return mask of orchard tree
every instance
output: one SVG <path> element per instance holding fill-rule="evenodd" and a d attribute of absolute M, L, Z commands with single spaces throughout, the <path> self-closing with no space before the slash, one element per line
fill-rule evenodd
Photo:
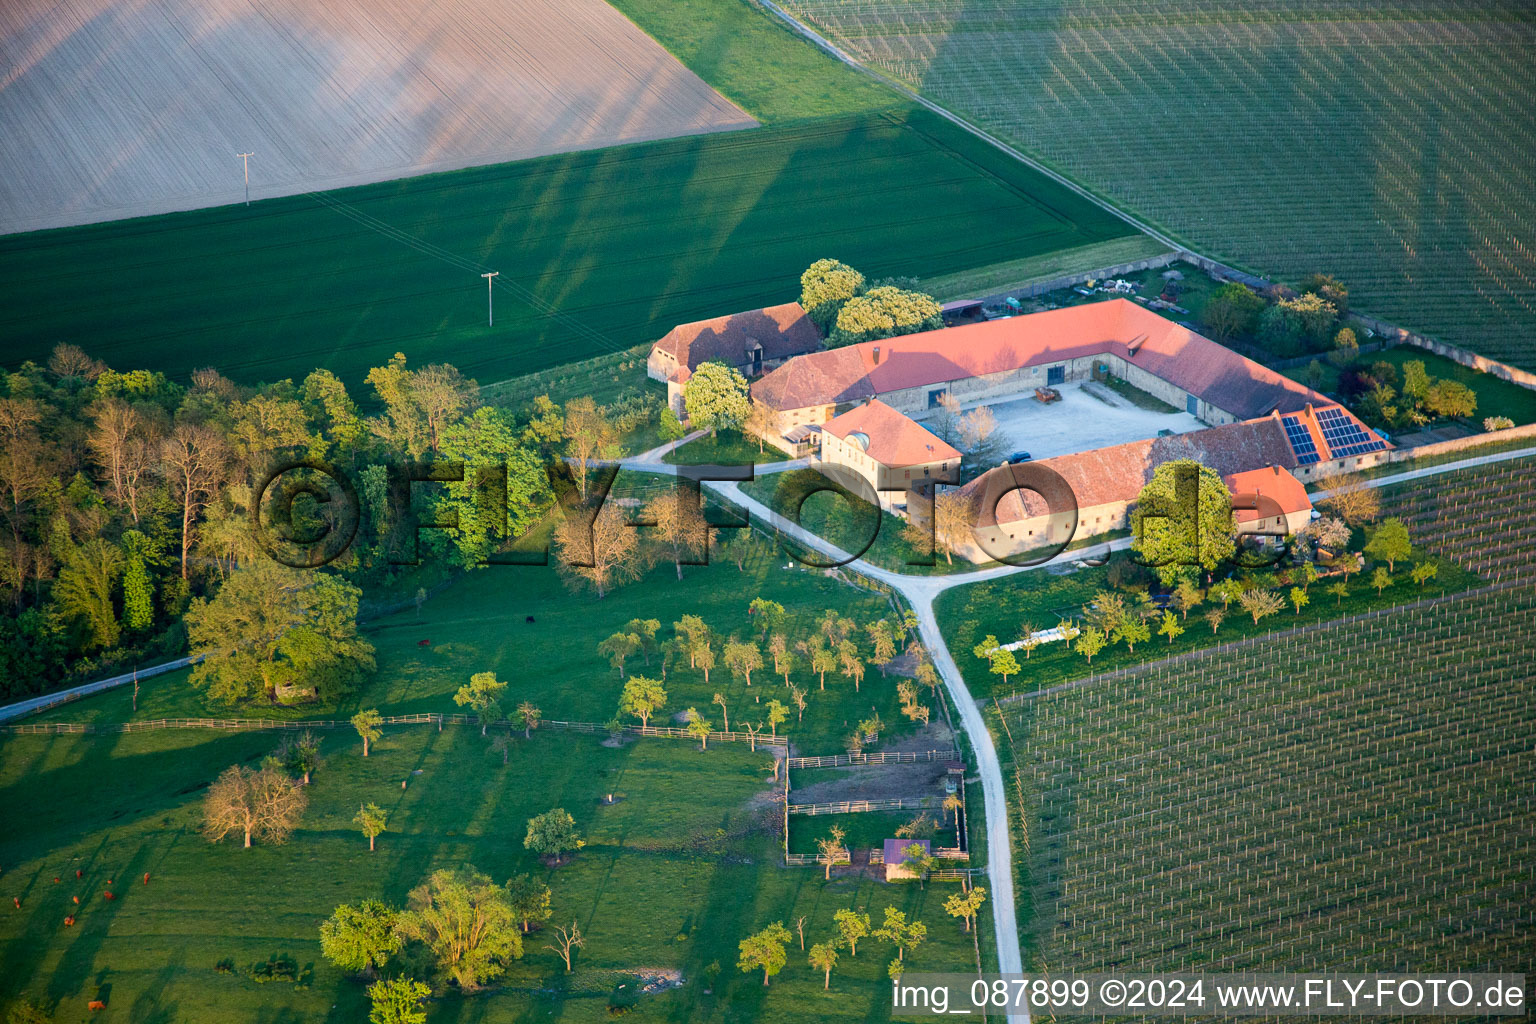
<path fill-rule="evenodd" d="M 388 816 L 386 810 L 371 802 L 361 806 L 359 812 L 353 819 L 362 833 L 368 839 L 370 852 L 375 851 L 375 840 L 378 835 L 386 831 Z"/>
<path fill-rule="evenodd" d="M 376 974 L 401 947 L 401 940 L 395 930 L 397 911 L 377 900 L 367 899 L 356 905 L 341 904 L 320 927 L 320 938 L 323 956 L 344 971 Z"/>
<path fill-rule="evenodd" d="M 1387 561 L 1389 571 L 1395 571 L 1395 561 L 1411 558 L 1413 549 L 1406 524 L 1399 518 L 1388 518 L 1378 527 L 1364 549 L 1366 554 L 1378 559 Z"/>
<path fill-rule="evenodd" d="M 364 709 L 353 715 L 350 721 L 363 743 L 363 757 L 369 756 L 370 745 L 378 740 L 382 734 L 382 717 L 377 709 Z"/>
<path fill-rule="evenodd" d="M 860 913 L 848 907 L 837 911 L 834 915 L 834 922 L 842 941 L 850 947 L 850 955 L 856 957 L 857 942 L 870 933 L 870 916 L 866 913 Z"/>
<path fill-rule="evenodd" d="M 764 662 L 758 645 L 752 642 L 742 643 L 732 641 L 725 643 L 723 656 L 725 665 L 735 675 L 744 677 L 747 686 L 751 687 L 751 674 L 753 670 L 762 668 Z"/>
<path fill-rule="evenodd" d="M 205 794 L 203 834 L 211 842 L 218 842 L 233 832 L 243 835 L 244 846 L 249 849 L 254 838 L 272 844 L 281 844 L 291 835 L 308 803 L 304 788 L 277 768 L 265 767 L 255 770 L 242 766 L 232 766 L 222 773 Z"/>
<path fill-rule="evenodd" d="M 777 725 L 782 723 L 788 718 L 788 707 L 776 699 L 771 699 L 766 706 L 766 718 L 771 730 L 771 737 L 776 739 L 776 731 Z"/>
<path fill-rule="evenodd" d="M 617 458 L 620 451 L 618 430 L 602 409 L 598 407 L 592 397 L 584 396 L 566 402 L 563 420 L 563 433 L 566 443 L 565 452 L 576 479 L 581 500 L 585 502 L 588 496 L 588 479 L 591 466 L 598 461 Z"/>
<path fill-rule="evenodd" d="M 527 933 L 533 924 L 540 924 L 552 917 L 551 904 L 552 893 L 549 886 L 527 874 L 521 874 L 509 880 L 506 886 L 509 900 L 516 918 L 520 921 L 522 932 Z"/>
<path fill-rule="evenodd" d="M 1107 642 L 1107 638 L 1103 631 L 1095 627 L 1091 626 L 1081 631 L 1074 646 L 1077 653 L 1085 656 L 1090 666 L 1094 656 L 1102 651 Z"/>
<path fill-rule="evenodd" d="M 820 838 L 816 841 L 819 857 L 824 865 L 824 879 L 830 880 L 830 869 L 833 865 L 847 862 L 848 852 L 845 846 L 846 830 L 840 825 L 832 825 L 827 836 Z"/>
<path fill-rule="evenodd" d="M 894 907 L 888 907 L 884 910 L 884 921 L 873 933 L 875 937 L 890 942 L 898 947 L 898 959 L 903 960 L 905 948 L 914 948 L 926 938 L 926 926 L 921 922 L 916 921 L 908 922 L 905 913 Z"/>
<path fill-rule="evenodd" d="M 1213 636 L 1217 633 L 1226 616 L 1226 611 L 1221 608 L 1211 608 L 1204 615 L 1204 619 L 1210 625 Z"/>
<path fill-rule="evenodd" d="M 730 728 L 728 710 L 726 698 L 724 694 L 720 692 L 716 692 L 713 696 L 712 703 L 721 707 L 723 719 L 723 731 L 729 732 Z"/>
<path fill-rule="evenodd" d="M 1264 308 L 1264 300 L 1243 283 L 1229 282 L 1214 292 L 1208 300 L 1200 318 L 1216 340 L 1225 341 L 1240 335 L 1251 335 L 1257 326 L 1260 313 Z"/>
<path fill-rule="evenodd" d="M 1020 671 L 1020 666 L 1013 652 L 999 646 L 992 653 L 989 659 L 989 671 L 1002 677 L 1003 683 L 1007 684 L 1009 675 L 1015 674 Z"/>
<path fill-rule="evenodd" d="M 523 948 L 517 920 L 505 890 L 472 867 L 438 870 L 408 895 L 407 909 L 400 913 L 396 929 L 403 938 L 422 943 L 436 960 L 439 970 L 457 983 L 462 992 L 473 992 L 503 974 L 509 961 L 522 958 Z"/>
<path fill-rule="evenodd" d="M 1278 613 L 1283 606 L 1283 600 L 1279 595 L 1263 588 L 1257 587 L 1243 592 L 1238 602 L 1243 609 L 1251 615 L 1254 625 L 1258 625 L 1261 619 Z"/>
<path fill-rule="evenodd" d="M 1347 584 L 1341 581 L 1330 585 L 1327 589 L 1328 593 L 1336 597 L 1336 607 L 1341 607 L 1343 599 L 1348 596 L 1348 588 Z"/>
<path fill-rule="evenodd" d="M 1116 642 L 1123 641 L 1128 644 L 1128 648 L 1132 653 L 1136 644 L 1150 639 L 1151 631 L 1147 621 L 1138 616 L 1127 616 L 1118 623 L 1113 634 L 1113 638 Z"/>
<path fill-rule="evenodd" d="M 980 886 L 973 886 L 969 890 L 951 895 L 944 903 L 945 910 L 952 916 L 963 919 L 966 931 L 970 931 L 973 923 L 986 899 L 986 889 Z"/>
<path fill-rule="evenodd" d="M 1295 614 L 1299 616 L 1301 609 L 1309 603 L 1309 597 L 1305 589 L 1293 586 L 1290 590 L 1288 596 L 1295 609 Z"/>
<path fill-rule="evenodd" d="M 739 430 L 745 423 L 749 414 L 747 381 L 738 370 L 719 362 L 703 362 L 695 369 L 683 387 L 685 409 L 694 428 L 707 430 L 713 435 L 720 429 Z"/>
<path fill-rule="evenodd" d="M 1371 580 L 1371 584 L 1377 591 L 1379 597 L 1385 588 L 1392 585 L 1394 581 L 1391 571 L 1387 567 L 1377 566 L 1373 572 Z"/>
<path fill-rule="evenodd" d="M 562 808 L 555 808 L 528 820 L 524 847 L 546 857 L 558 859 L 568 852 L 579 850 L 586 844 L 576 831 L 574 819 Z"/>
<path fill-rule="evenodd" d="M 469 683 L 459 688 L 453 699 L 456 705 L 470 707 L 475 713 L 482 727 L 482 737 L 486 734 L 489 725 L 499 721 L 504 717 L 500 702 L 508 686 L 506 682 L 498 681 L 493 672 L 481 672 L 473 675 Z"/>
<path fill-rule="evenodd" d="M 1438 564 L 1432 561 L 1420 563 L 1414 566 L 1411 572 L 1411 579 L 1422 588 L 1427 581 L 1434 578 L 1438 575 Z"/>
<path fill-rule="evenodd" d="M 640 651 L 643 645 L 639 636 L 633 633 L 623 632 L 616 632 L 598 644 L 597 649 L 599 653 L 607 656 L 622 678 L 624 678 L 624 664 L 628 657 Z"/>
<path fill-rule="evenodd" d="M 529 738 L 532 730 L 537 729 L 542 719 L 542 711 L 530 701 L 524 700 L 517 706 L 518 723 L 525 729 L 525 739 Z"/>
<path fill-rule="evenodd" d="M 772 634 L 782 630 L 787 620 L 787 613 L 782 603 L 756 596 L 749 605 L 748 613 L 764 641 Z"/>
<path fill-rule="evenodd" d="M 318 769 L 322 763 L 319 747 L 319 741 L 311 731 L 306 730 L 296 737 L 287 738 L 277 752 L 277 757 L 288 771 L 301 775 L 305 786 L 310 783 L 312 773 Z"/>
<path fill-rule="evenodd" d="M 783 675 L 786 686 L 790 686 L 789 674 L 796 668 L 796 661 L 794 653 L 790 649 L 788 638 L 783 633 L 777 633 L 770 639 L 768 650 L 774 661 L 774 671 Z"/>
<path fill-rule="evenodd" d="M 708 737 L 711 730 L 711 724 L 700 715 L 696 708 L 690 707 L 684 711 L 685 728 L 689 735 L 701 742 L 701 750 L 706 750 Z"/>
<path fill-rule="evenodd" d="M 824 971 L 824 991 L 830 988 L 830 972 L 837 964 L 839 956 L 836 945 L 831 942 L 812 945 L 808 955 L 808 961 L 811 966 Z"/>
<path fill-rule="evenodd" d="M 1170 610 L 1163 615 L 1158 633 L 1167 637 L 1170 645 L 1181 635 L 1185 632 L 1185 628 L 1181 623 L 1178 615 Z"/>
<path fill-rule="evenodd" d="M 1168 586 L 1193 576 L 1200 570 L 1211 571 L 1234 555 L 1236 549 L 1230 492 L 1219 474 L 1194 460 L 1167 461 L 1156 468 L 1152 478 L 1141 491 L 1131 516 L 1132 546 L 1145 564 L 1152 566 L 1162 582 Z"/>
<path fill-rule="evenodd" d="M 627 680 L 621 694 L 619 709 L 621 713 L 633 715 L 640 720 L 642 728 L 648 726 L 649 718 L 666 704 L 667 694 L 660 681 L 642 676 L 634 676 Z"/>
<path fill-rule="evenodd" d="M 880 669 L 881 675 L 885 677 L 888 664 L 895 658 L 897 651 L 896 631 L 888 620 L 881 619 L 866 626 L 866 632 L 870 638 L 872 646 L 871 660 Z"/>
<path fill-rule="evenodd" d="M 738 968 L 746 974 L 756 970 L 763 970 L 764 986 L 768 985 L 772 976 L 778 974 L 787 961 L 786 948 L 791 939 L 790 933 L 783 923 L 776 921 L 761 931 L 739 942 Z"/>
<path fill-rule="evenodd" d="M 1182 618 L 1186 620 L 1189 612 L 1200 605 L 1204 599 L 1205 594 L 1193 581 L 1186 579 L 1181 581 L 1172 593 L 1171 600 L 1174 607 L 1180 614 Z"/>
<path fill-rule="evenodd" d="M 791 699 L 797 710 L 797 722 L 803 722 L 803 715 L 804 711 L 808 705 L 807 700 L 807 694 L 804 689 L 794 686 L 790 686 L 790 693 Z"/>

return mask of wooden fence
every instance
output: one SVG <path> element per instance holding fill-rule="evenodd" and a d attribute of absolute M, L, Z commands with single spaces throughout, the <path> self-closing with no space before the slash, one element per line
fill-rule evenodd
<path fill-rule="evenodd" d="M 941 798 L 930 796 L 875 800 L 831 802 L 827 803 L 793 804 L 788 805 L 787 810 L 790 815 L 817 815 L 872 812 L 892 810 L 919 809 L 930 809 L 942 806 Z"/>
<path fill-rule="evenodd" d="M 939 761 L 961 762 L 960 750 L 944 750 L 885 752 L 866 754 L 849 754 L 787 758 L 787 767 L 794 769 L 811 769 L 893 763 L 909 763 Z"/>

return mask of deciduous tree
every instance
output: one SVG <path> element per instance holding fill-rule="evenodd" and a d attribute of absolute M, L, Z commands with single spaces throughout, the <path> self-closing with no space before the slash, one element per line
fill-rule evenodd
<path fill-rule="evenodd" d="M 563 420 L 563 433 L 566 443 L 566 455 L 572 466 L 582 501 L 587 500 L 589 474 L 592 465 L 597 461 L 616 458 L 619 452 L 617 429 L 602 409 L 598 407 L 592 398 L 584 396 L 566 402 Z"/>
<path fill-rule="evenodd" d="M 642 676 L 628 678 L 621 693 L 619 709 L 621 713 L 633 715 L 639 719 L 642 727 L 648 726 L 649 718 L 666 703 L 667 693 L 660 681 Z"/>
<path fill-rule="evenodd" d="M 203 834 L 211 842 L 218 842 L 233 832 L 242 834 L 246 849 L 256 840 L 276 845 L 285 841 L 297 825 L 308 803 L 305 791 L 296 781 L 274 768 L 251 769 L 243 766 L 232 766 L 222 773 L 205 794 Z"/>
<path fill-rule="evenodd" d="M 428 986 L 411 978 L 400 978 L 380 980 L 370 985 L 367 991 L 370 999 L 369 1024 L 425 1024 L 427 1016 L 420 1003 L 430 996 L 431 990 Z"/>
<path fill-rule="evenodd" d="M 1243 592 L 1238 601 L 1241 607 L 1251 615 L 1254 625 L 1258 625 L 1261 619 L 1278 613 L 1283 606 L 1283 600 L 1279 595 L 1261 587 L 1256 587 Z"/>
<path fill-rule="evenodd" d="M 493 672 L 481 672 L 473 675 L 468 684 L 460 687 L 453 699 L 456 705 L 467 706 L 474 711 L 482 727 L 482 737 L 486 734 L 489 725 L 501 721 L 504 715 L 500 702 L 509 684 L 498 680 Z"/>
<path fill-rule="evenodd" d="M 355 905 L 344 904 L 337 907 L 329 919 L 320 925 L 320 938 L 323 956 L 344 971 L 375 973 L 400 949 L 402 939 L 395 933 L 396 911 L 378 900 L 366 899 Z"/>
<path fill-rule="evenodd" d="M 577 923 L 574 919 L 569 926 L 557 926 L 555 930 L 555 940 L 553 944 L 546 944 L 544 948 L 551 950 L 561 957 L 567 974 L 572 971 L 572 960 L 574 949 L 585 947 L 585 940 Z"/>
<path fill-rule="evenodd" d="M 1141 490 L 1131 517 L 1133 536 L 1132 546 L 1146 564 L 1151 566 L 1165 585 L 1193 577 L 1200 570 L 1211 571 L 1235 554 L 1235 527 L 1231 511 L 1231 494 L 1219 473 L 1194 461 L 1185 459 L 1162 463 L 1154 470 L 1153 477 Z"/>
<path fill-rule="evenodd" d="M 628 657 L 642 650 L 643 645 L 639 636 L 633 633 L 615 632 L 597 645 L 598 652 L 607 656 L 622 678 L 624 678 L 624 664 Z"/>
<path fill-rule="evenodd" d="M 685 407 L 693 428 L 707 430 L 713 435 L 720 429 L 738 430 L 747 420 L 749 412 L 747 382 L 738 370 L 719 362 L 705 362 L 696 367 L 683 388 Z"/>
<path fill-rule="evenodd" d="M 377 709 L 364 709 L 353 715 L 350 721 L 363 743 L 363 756 L 368 757 L 370 745 L 379 739 L 382 733 L 381 727 L 382 717 Z"/>
<path fill-rule="evenodd" d="M 1364 548 L 1365 553 L 1371 557 L 1387 561 L 1389 571 L 1395 571 L 1395 562 L 1412 557 L 1413 549 L 1406 524 L 1399 518 L 1388 518 L 1377 528 Z"/>
<path fill-rule="evenodd" d="M 514 914 L 520 922 L 522 932 L 527 933 L 532 925 L 544 922 L 552 916 L 551 905 L 552 892 L 549 886 L 527 874 L 520 874 L 509 880 L 506 886 L 509 900 Z"/>
<path fill-rule="evenodd" d="M 528 821 L 524 847 L 546 857 L 555 858 L 582 848 L 585 844 L 575 827 L 574 819 L 562 808 L 554 808 L 533 818 Z"/>
<path fill-rule="evenodd" d="M 870 933 L 870 916 L 866 913 L 860 913 L 848 907 L 837 911 L 834 915 L 834 922 L 842 941 L 850 947 L 850 955 L 856 957 L 857 942 Z"/>
<path fill-rule="evenodd" d="M 949 914 L 964 921 L 966 931 L 970 931 L 971 926 L 986 898 L 986 889 L 980 886 L 973 886 L 969 890 L 951 895 L 945 902 L 944 907 Z"/>
<path fill-rule="evenodd" d="M 764 663 L 758 645 L 751 642 L 743 643 L 732 641 L 726 643 L 724 649 L 724 661 L 728 669 L 735 675 L 744 677 L 747 686 L 751 686 L 751 674 L 753 670 L 761 668 Z"/>
<path fill-rule="evenodd" d="M 563 516 L 555 531 L 555 540 L 563 570 L 593 586 L 600 600 L 615 584 L 638 577 L 640 571 L 636 530 L 627 522 L 616 504 L 606 501 L 589 521 L 586 516 L 568 512 Z"/>
<path fill-rule="evenodd" d="M 409 894 L 406 910 L 400 914 L 396 929 L 403 938 L 423 943 L 437 962 L 439 970 L 456 981 L 462 992 L 473 992 L 503 974 L 509 961 L 522 958 L 523 948 L 517 920 L 504 889 L 473 868 L 438 870 Z"/>
<path fill-rule="evenodd" d="M 846 863 L 848 859 L 848 851 L 845 845 L 846 831 L 841 825 L 833 825 L 829 830 L 829 834 L 816 840 L 819 858 L 824 865 L 824 879 L 830 879 L 830 868 L 836 864 Z"/>
<path fill-rule="evenodd" d="M 387 812 L 376 804 L 371 802 L 361 806 L 359 811 L 354 820 L 362 834 L 368 839 L 370 852 L 374 852 L 376 837 L 386 831 L 388 816 Z"/>
<path fill-rule="evenodd" d="M 836 946 L 831 943 L 820 943 L 812 946 L 808 956 L 808 961 L 811 966 L 824 971 L 824 990 L 828 990 L 830 986 L 830 973 L 837 963 L 839 955 Z"/>
<path fill-rule="evenodd" d="M 685 728 L 689 735 L 701 742 L 701 751 L 707 749 L 707 741 L 712 725 L 700 715 L 696 708 L 690 707 L 685 710 L 684 715 Z"/>
<path fill-rule="evenodd" d="M 769 984 L 771 977 L 779 972 L 787 961 L 786 947 L 791 938 L 789 931 L 781 922 L 774 922 L 759 932 L 739 942 L 738 968 L 745 973 L 762 969 L 765 987 Z"/>
<path fill-rule="evenodd" d="M 1158 633 L 1167 637 L 1170 645 L 1176 639 L 1185 632 L 1185 627 L 1181 623 L 1178 615 L 1170 611 L 1164 614 L 1159 628 Z"/>

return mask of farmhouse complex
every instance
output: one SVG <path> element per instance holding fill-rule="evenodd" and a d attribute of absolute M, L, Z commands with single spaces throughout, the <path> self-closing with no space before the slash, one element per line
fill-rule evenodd
<path fill-rule="evenodd" d="M 1013 442 L 1068 482 L 1078 502 L 1077 515 L 1048 517 L 1041 496 L 1018 487 L 1019 471 L 1006 463 L 980 475 L 962 489 L 978 501 L 978 536 L 989 550 L 1059 543 L 1128 527 L 1130 507 L 1158 464 L 1188 458 L 1216 470 L 1239 496 L 1239 529 L 1282 534 L 1301 528 L 1312 514 L 1303 483 L 1332 474 L 1366 468 L 1381 461 L 1390 445 L 1337 403 L 1129 300 L 1117 299 L 829 349 L 797 303 L 677 327 L 653 347 L 647 368 L 653 377 L 667 381 L 673 407 L 682 412 L 681 391 L 698 363 L 714 359 L 736 367 L 752 380 L 751 397 L 768 412 L 764 439 L 791 454 L 810 455 L 828 473 L 854 472 L 882 495 L 881 505 L 902 511 L 892 493 L 929 494 L 936 483 L 956 483 L 961 453 L 927 427 L 947 404 L 951 409 L 1019 407 Z M 1104 402 L 1115 401 L 1111 381 L 1122 381 L 1170 408 L 1167 415 L 1128 414 L 1116 443 L 1107 443 L 1096 407 L 1056 400 L 1081 388 Z M 1051 437 L 1056 451 L 1042 451 L 1037 438 Z"/>

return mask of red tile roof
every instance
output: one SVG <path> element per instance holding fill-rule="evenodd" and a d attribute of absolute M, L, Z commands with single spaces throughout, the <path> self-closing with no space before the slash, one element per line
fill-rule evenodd
<path fill-rule="evenodd" d="M 1273 416 L 1254 420 L 1039 460 L 1032 465 L 1048 467 L 1065 479 L 1075 495 L 1079 510 L 1119 502 L 1133 502 L 1159 465 L 1181 459 L 1192 459 L 1224 476 L 1263 466 L 1295 467 L 1296 461 L 1279 420 Z M 1014 485 L 1013 466 L 1002 466 L 988 472 L 962 488 L 962 492 L 983 499 L 978 525 L 994 525 L 994 521 L 1010 522 L 1047 514 L 1045 501 L 1032 491 L 1003 492 Z M 990 511 L 998 494 L 995 520 Z"/>
<path fill-rule="evenodd" d="M 1106 353 L 1116 355 L 1244 420 L 1262 416 L 1275 409 L 1291 411 L 1327 401 L 1317 393 L 1131 301 L 1118 299 L 815 352 L 795 358 L 763 377 L 753 388 L 754 396 L 782 410 L 853 401 L 908 388 L 934 385 L 975 376 Z"/>
<path fill-rule="evenodd" d="M 961 453 L 928 430 L 905 415 L 876 399 L 840 415 L 822 425 L 822 431 L 846 440 L 853 434 L 862 434 L 867 441 L 860 445 L 872 459 L 888 467 L 902 467 L 961 458 Z"/>
<path fill-rule="evenodd" d="M 653 347 L 673 355 L 679 366 L 692 370 L 704 361 L 717 360 L 736 366 L 750 361 L 749 353 L 754 342 L 762 347 L 764 360 L 777 360 L 822 349 L 822 335 L 797 301 L 784 304 L 676 326 Z"/>
<path fill-rule="evenodd" d="M 1286 515 L 1309 511 L 1313 507 L 1304 485 L 1292 474 L 1276 466 L 1251 470 L 1226 475 L 1224 479 L 1233 494 L 1258 494 L 1277 503 L 1282 513 Z M 1259 511 L 1248 509 L 1234 510 L 1234 517 L 1239 522 L 1247 522 L 1261 518 Z"/>

